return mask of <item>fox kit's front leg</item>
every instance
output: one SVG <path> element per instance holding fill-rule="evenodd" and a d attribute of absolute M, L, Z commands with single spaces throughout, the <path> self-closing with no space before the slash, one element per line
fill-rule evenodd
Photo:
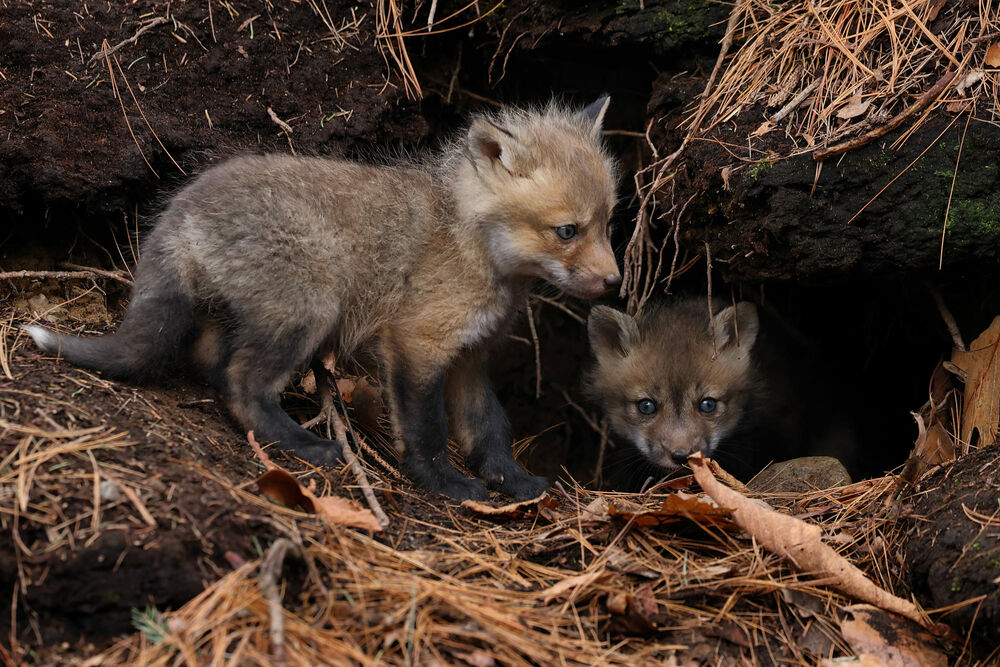
<path fill-rule="evenodd" d="M 387 366 L 388 391 L 397 446 L 402 449 L 401 456 L 403 470 L 417 485 L 429 491 L 460 499 L 487 499 L 486 488 L 477 480 L 467 478 L 451 465 L 448 459 L 447 444 L 447 422 L 445 410 L 445 365 L 434 364 L 434 359 L 405 348 L 397 348 L 384 356 Z"/>
<path fill-rule="evenodd" d="M 546 478 L 528 475 L 515 461 L 512 453 L 510 423 L 492 388 L 487 372 L 485 350 L 465 354 L 454 363 L 448 374 L 446 392 L 449 420 L 454 438 L 461 444 L 469 466 L 489 487 L 516 498 L 534 498 L 548 487 Z"/>

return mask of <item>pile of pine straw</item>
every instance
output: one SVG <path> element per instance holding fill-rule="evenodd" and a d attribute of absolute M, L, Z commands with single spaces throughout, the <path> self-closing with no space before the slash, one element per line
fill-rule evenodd
<path fill-rule="evenodd" d="M 136 632 L 82 664 L 200 665 L 204 664 L 581 665 L 630 665 L 669 662 L 719 664 L 743 658 L 757 664 L 784 660 L 805 665 L 855 652 L 842 633 L 856 599 L 836 593 L 828 580 L 798 569 L 739 530 L 723 510 L 705 508 L 692 481 L 632 494 L 591 491 L 567 480 L 555 485 L 547 499 L 493 515 L 417 491 L 372 455 L 363 455 L 364 468 L 390 521 L 385 531 L 372 533 L 323 522 L 316 515 L 269 501 L 245 469 L 210 466 L 189 442 L 178 448 L 191 513 L 202 493 L 216 498 L 204 510 L 257 518 L 260 559 L 227 553 L 230 569 L 212 562 L 205 591 L 178 609 L 135 609 Z M 110 530 L 127 530 L 137 540 L 152 539 L 176 512 L 151 485 L 149 449 L 107 423 L 94 425 L 88 401 L 67 398 L 66 387 L 109 393 L 133 423 L 155 424 L 157 439 L 169 442 L 187 429 L 156 413 L 163 400 L 65 365 L 53 394 L 54 377 L 39 381 L 51 391 L 39 394 L 18 380 L 27 372 L 60 373 L 52 360 L 23 358 L 32 351 L 11 313 L 0 324 L 0 528 L 11 535 L 20 574 L 10 609 L 31 604 L 32 583 L 25 560 L 54 553 L 68 558 Z M 772 506 L 821 527 L 831 545 L 884 588 L 908 597 L 898 574 L 904 524 L 898 521 L 896 480 L 889 476 L 807 494 L 756 496 Z M 362 498 L 345 468 L 297 473 L 323 491 Z M 678 510 L 661 507 L 667 497 L 682 500 Z M 231 455 L 241 443 L 217 443 Z M 191 517 L 194 530 L 210 517 Z M 105 493 L 109 483 L 121 491 L 112 498 Z M 19 615 L 14 627 L 36 622 Z"/>
<path fill-rule="evenodd" d="M 355 530 L 323 526 L 306 514 L 271 505 L 271 517 L 291 539 L 277 541 L 265 559 L 241 564 L 181 609 L 160 618 L 155 628 L 126 639 L 94 661 L 112 664 L 399 664 L 544 665 L 647 664 L 695 654 L 714 665 L 741 652 L 755 663 L 768 661 L 760 652 L 809 665 L 820 658 L 851 654 L 839 631 L 849 603 L 807 574 L 799 574 L 731 528 L 708 524 L 697 527 L 676 516 L 668 527 L 646 526 L 641 519 L 611 518 L 598 507 L 632 510 L 659 508 L 664 496 L 600 493 L 573 487 L 554 492 L 554 500 L 521 518 L 484 516 L 415 494 L 401 504 L 420 510 L 416 513 L 389 512 L 393 528 L 382 538 Z M 897 524 L 889 520 L 885 500 L 893 479 L 883 478 L 796 498 L 768 499 L 823 526 L 838 549 L 889 589 L 895 588 Z M 299 554 L 307 562 L 307 580 L 296 596 L 268 594 L 282 588 L 282 559 Z"/>
<path fill-rule="evenodd" d="M 831 158 L 902 128 L 892 147 L 899 145 L 934 112 L 943 110 L 955 121 L 961 118 L 1000 123 L 1000 4 L 992 2 L 957 2 L 946 0 L 912 0 L 776 2 L 738 0 L 734 6 L 718 58 L 702 96 L 693 104 L 684 124 L 685 135 L 681 146 L 666 156 L 653 147 L 654 161 L 635 176 L 642 206 L 627 250 L 622 294 L 629 297 L 629 310 L 636 311 L 665 280 L 668 288 L 677 268 L 667 247 L 689 202 L 675 198 L 675 177 L 681 170 L 686 150 L 696 142 L 715 141 L 733 155 L 734 172 L 762 158 L 773 160 L 810 152 L 817 161 Z M 656 242 L 649 226 L 661 224 L 674 229 L 658 236 L 663 242 Z"/>

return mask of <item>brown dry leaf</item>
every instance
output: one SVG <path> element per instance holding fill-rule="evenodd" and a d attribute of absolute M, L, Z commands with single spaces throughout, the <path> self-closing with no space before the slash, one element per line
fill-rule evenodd
<path fill-rule="evenodd" d="M 581 519 L 589 521 L 607 521 L 609 518 L 608 512 L 609 504 L 605 497 L 599 496 L 589 503 L 581 512 Z"/>
<path fill-rule="evenodd" d="M 370 431 L 378 431 L 378 421 L 386 410 L 380 388 L 366 378 L 362 377 L 358 379 L 353 390 L 350 402 L 358 422 L 364 428 Z"/>
<path fill-rule="evenodd" d="M 769 132 L 775 128 L 774 124 L 769 120 L 764 122 L 753 131 L 750 136 L 760 136 Z"/>
<path fill-rule="evenodd" d="M 974 432 L 978 430 L 980 446 L 993 444 L 997 439 L 997 430 L 1000 423 L 1000 315 L 992 323 L 988 329 L 972 342 L 967 351 L 953 350 L 951 362 L 965 373 L 966 377 L 961 425 L 960 440 L 965 445 L 970 443 Z"/>
<path fill-rule="evenodd" d="M 462 501 L 461 505 L 481 515 L 492 516 L 505 516 L 513 518 L 519 518 L 530 511 L 536 510 L 540 507 L 546 507 L 553 510 L 558 504 L 554 499 L 548 496 L 547 492 L 543 492 L 540 496 L 527 500 L 508 504 L 497 507 L 486 503 L 469 499 Z"/>
<path fill-rule="evenodd" d="M 985 59 L 985 65 L 992 68 L 1000 67 L 1000 42 L 995 42 L 990 45 L 987 51 Z"/>
<path fill-rule="evenodd" d="M 596 568 L 591 571 L 565 579 L 544 590 L 538 592 L 537 596 L 541 599 L 543 604 L 548 604 L 555 599 L 560 597 L 569 596 L 578 589 L 583 589 L 593 584 L 610 577 L 612 573 L 603 568 Z"/>
<path fill-rule="evenodd" d="M 641 608 L 636 598 L 628 593 L 620 592 L 609 595 L 606 600 L 606 606 L 611 615 L 611 620 L 614 628 L 620 632 L 633 635 L 647 636 L 657 632 L 657 624 Z"/>
<path fill-rule="evenodd" d="M 292 509 L 298 509 L 310 513 L 315 512 L 315 507 L 308 491 L 302 488 L 298 481 L 290 473 L 279 467 L 275 466 L 264 473 L 257 481 L 258 486 L 261 492 L 270 499 Z"/>
<path fill-rule="evenodd" d="M 317 388 L 315 375 L 314 371 L 310 369 L 303 376 L 300 382 L 301 387 L 305 393 L 311 395 L 315 393 Z"/>
<path fill-rule="evenodd" d="M 620 510 L 612 503 L 608 510 L 608 514 L 613 517 L 619 517 L 625 520 L 634 520 L 635 525 L 649 527 L 666 525 L 688 520 L 697 523 L 708 523 L 715 526 L 731 526 L 732 510 L 718 505 L 712 499 L 680 492 L 667 495 L 659 509 L 634 512 Z"/>
<path fill-rule="evenodd" d="M 866 605 L 855 605 L 846 609 L 853 614 L 853 619 L 844 618 L 841 622 L 842 635 L 856 654 L 861 657 L 872 657 L 884 665 L 891 667 L 947 667 L 947 656 L 936 647 L 933 636 L 909 623 L 889 615 L 874 607 Z"/>
<path fill-rule="evenodd" d="M 336 387 L 341 396 L 346 403 L 352 403 L 352 395 L 355 389 L 357 383 L 355 378 L 342 377 L 336 380 Z"/>
<path fill-rule="evenodd" d="M 317 497 L 310 489 L 302 487 L 294 476 L 270 460 L 255 439 L 252 430 L 246 435 L 249 443 L 267 470 L 257 481 L 259 489 L 267 497 L 287 507 L 317 514 L 327 524 L 336 524 L 359 528 L 375 532 L 380 532 L 384 529 L 370 510 L 362 508 L 352 500 L 336 496 L 327 496 Z"/>
<path fill-rule="evenodd" d="M 761 544 L 791 562 L 797 569 L 824 578 L 828 577 L 834 581 L 833 587 L 844 593 L 907 617 L 921 624 L 925 623 L 920 611 L 913 603 L 888 593 L 873 582 L 860 570 L 822 541 L 822 531 L 818 526 L 778 512 L 748 498 L 722 484 L 710 473 L 706 460 L 699 453 L 689 458 L 689 463 L 697 480 L 706 493 L 722 505 L 733 507 L 732 517 L 739 526 Z"/>
<path fill-rule="evenodd" d="M 871 99 L 865 100 L 860 97 L 852 97 L 846 105 L 842 107 L 837 111 L 836 116 L 841 119 L 845 120 L 857 117 L 865 113 L 871 105 Z"/>
<path fill-rule="evenodd" d="M 374 532 L 382 532 L 382 527 L 378 520 L 370 510 L 362 507 L 353 500 L 337 496 L 325 496 L 314 499 L 315 511 L 325 523 L 354 527 Z"/>

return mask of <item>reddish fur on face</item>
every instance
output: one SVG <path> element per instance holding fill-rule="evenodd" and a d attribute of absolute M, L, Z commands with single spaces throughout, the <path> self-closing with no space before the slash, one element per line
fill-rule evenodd
<path fill-rule="evenodd" d="M 587 127 L 585 116 L 556 113 L 527 115 L 513 111 L 472 124 L 470 149 L 476 168 L 474 181 L 467 182 L 469 197 L 464 196 L 466 183 L 458 184 L 459 200 L 470 204 L 469 217 L 480 225 L 476 232 L 485 235 L 493 260 L 504 274 L 541 278 L 577 297 L 591 298 L 600 295 L 621 279 L 609 241 L 608 222 L 616 201 L 616 167 L 598 139 L 599 126 Z M 560 238 L 556 230 L 569 224 L 575 230 L 572 238 Z"/>
<path fill-rule="evenodd" d="M 668 306 L 650 305 L 636 318 L 603 306 L 593 309 L 588 326 L 596 363 L 589 376 L 588 392 L 602 406 L 614 432 L 633 443 L 649 461 L 669 470 L 684 462 L 688 454 L 699 451 L 711 457 L 719 442 L 739 426 L 756 383 L 750 356 L 758 331 L 756 308 L 746 301 L 717 311 L 710 322 L 706 299 L 693 299 Z M 639 403 L 644 400 L 652 401 L 653 414 L 642 414 Z M 714 410 L 706 411 L 700 407 L 706 399 L 714 400 Z"/>

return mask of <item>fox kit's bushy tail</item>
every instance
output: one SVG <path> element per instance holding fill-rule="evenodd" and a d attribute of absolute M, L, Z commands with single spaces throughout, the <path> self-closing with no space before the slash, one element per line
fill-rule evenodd
<path fill-rule="evenodd" d="M 36 325 L 24 326 L 39 348 L 47 353 L 59 355 L 73 364 L 101 372 L 111 378 L 141 383 L 153 377 L 173 361 L 192 335 L 195 323 L 193 299 L 182 290 L 182 281 L 170 271 L 154 262 L 144 267 L 148 273 L 161 273 L 137 281 L 133 296 L 122 325 L 114 334 L 97 337 L 79 337 L 60 334 Z"/>

